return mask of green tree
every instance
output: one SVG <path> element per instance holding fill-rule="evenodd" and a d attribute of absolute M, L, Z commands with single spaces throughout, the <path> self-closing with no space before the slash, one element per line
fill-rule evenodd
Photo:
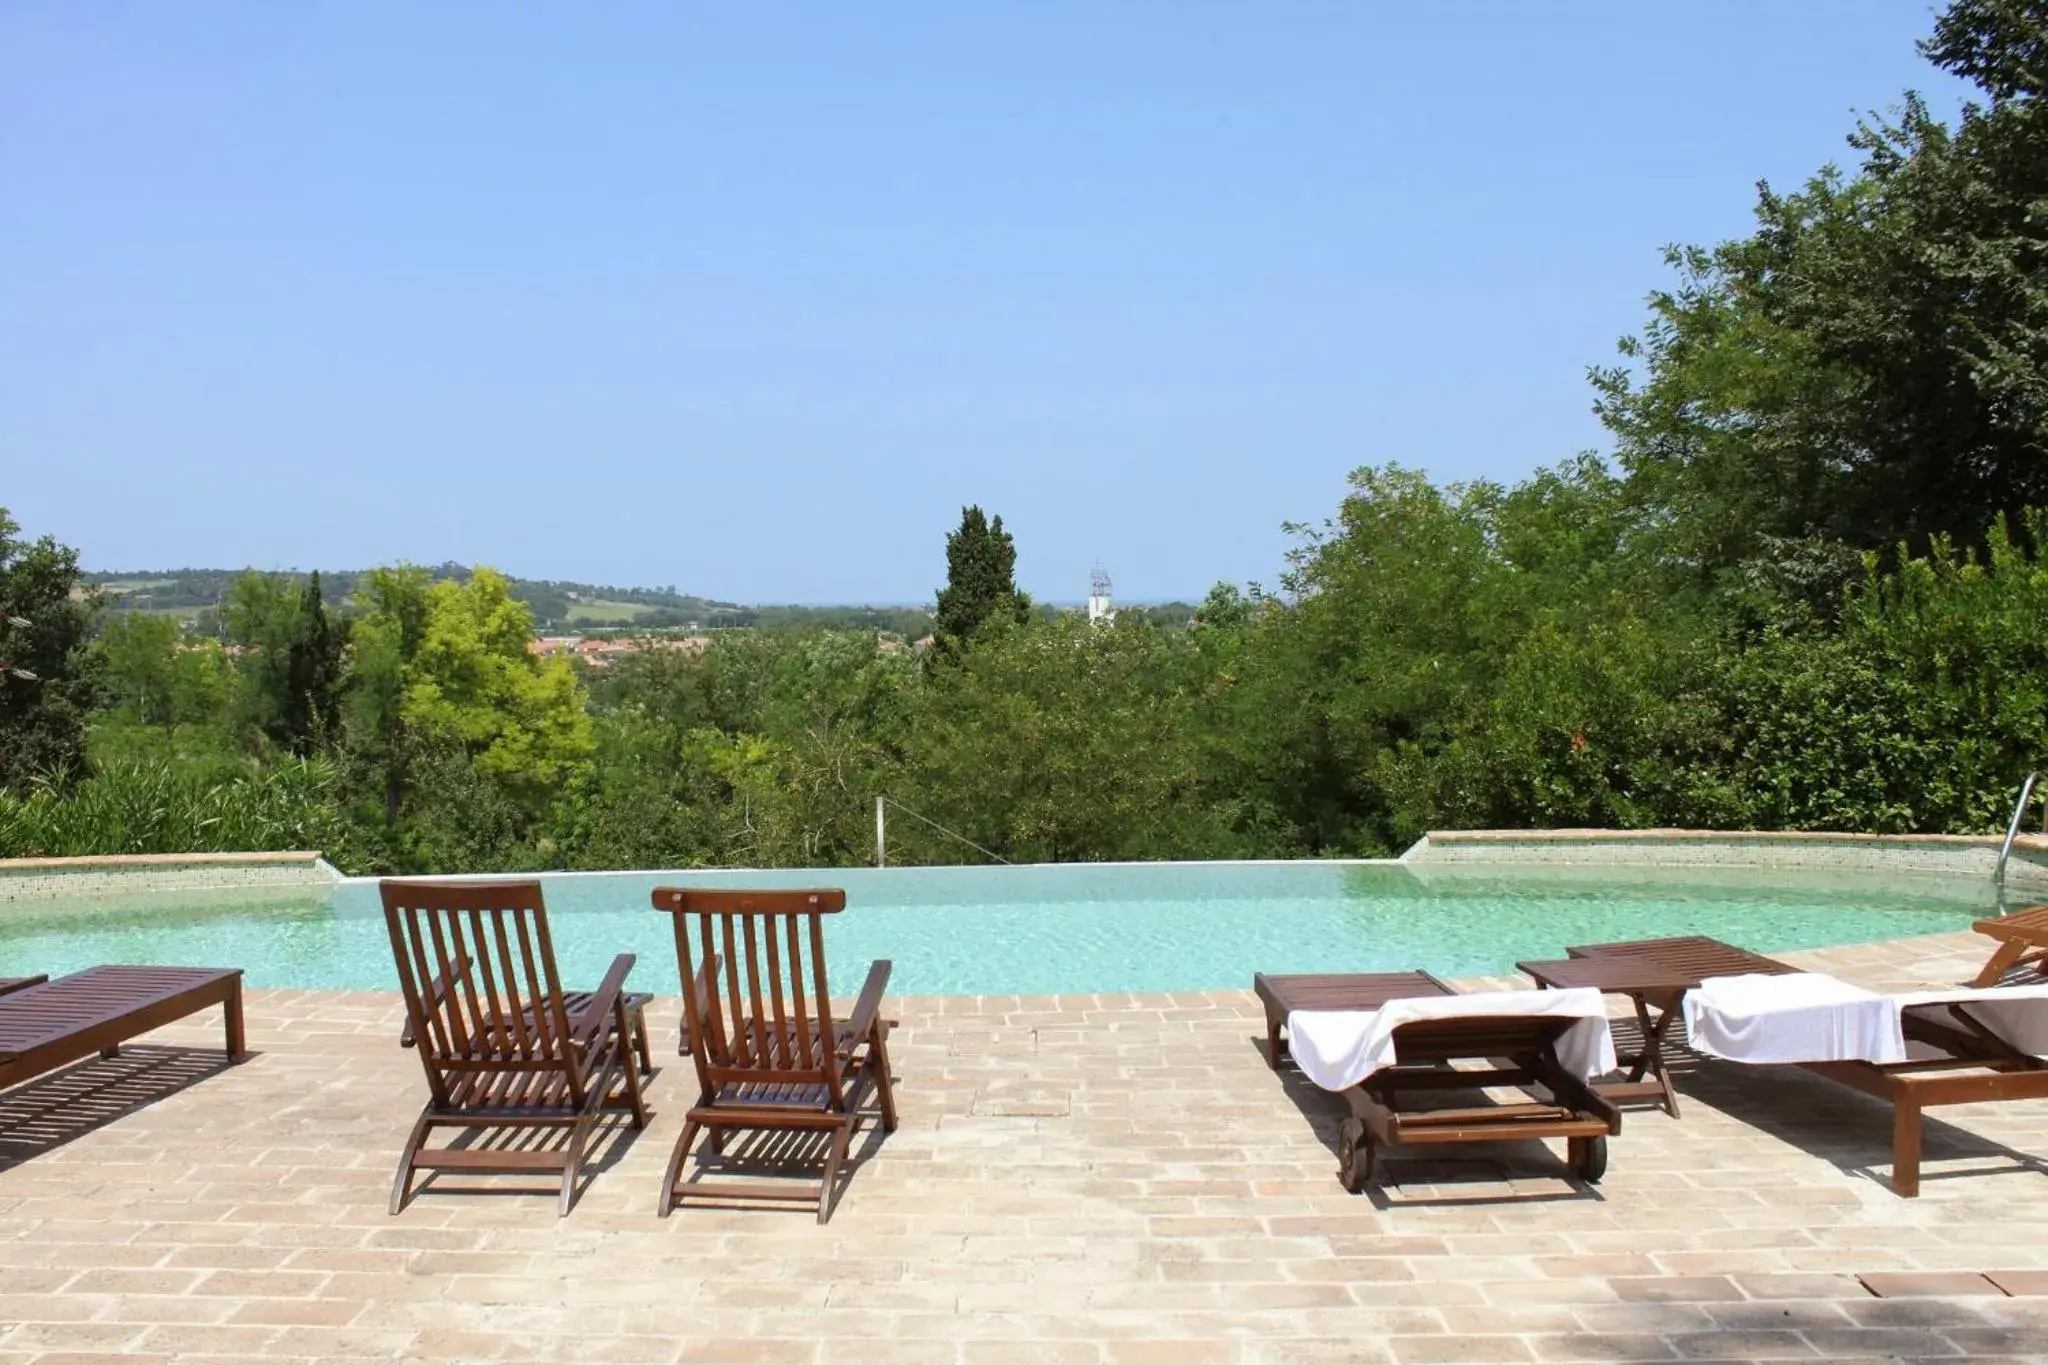
<path fill-rule="evenodd" d="M 1188 631 L 1165 631 L 1134 619 L 1103 629 L 1070 614 L 1050 623 L 992 620 L 957 667 L 935 671 L 920 693 L 904 739 L 903 795 L 910 806 L 1012 861 L 1076 861 L 1243 854 L 1234 832 L 1235 796 L 1204 785 L 1197 733 L 1201 695 L 1192 680 L 1201 660 Z M 974 859 L 972 851 L 905 821 L 902 836 L 918 858 L 939 863 Z"/>
<path fill-rule="evenodd" d="M 1889 554 L 1900 542 L 1917 555 L 1944 534 L 1980 551 L 1995 521 L 2019 534 L 2023 509 L 2048 503 L 2048 334 L 2048 216 L 2048 112 L 2041 104 L 2048 8 L 2041 0 L 1957 0 L 1921 49 L 1939 68 L 1979 83 L 1990 103 L 1968 105 L 1952 129 L 1909 94 L 1895 119 L 1866 119 L 1849 139 L 1862 162 L 1853 176 L 1826 167 L 1794 193 L 1760 189 L 1755 234 L 1711 248 L 1673 248 L 1678 286 L 1654 294 L 1644 334 L 1623 342 L 1624 365 L 1594 371 L 1600 407 L 1641 504 L 1660 511 L 1670 552 L 1710 576 L 1755 556 L 1767 541 L 1819 537 Z"/>
<path fill-rule="evenodd" d="M 171 616 L 131 612 L 112 615 L 103 626 L 99 642 L 109 700 L 128 708 L 137 724 L 161 726 L 167 735 L 174 735 L 179 726 L 216 720 L 228 695 L 226 661 L 216 644 L 185 645 Z"/>
<path fill-rule="evenodd" d="M 979 506 L 964 507 L 960 527 L 946 537 L 947 581 L 937 594 L 936 627 L 938 636 L 952 648 L 962 647 L 990 619 L 1003 616 L 1021 623 L 1030 613 L 1029 599 L 1017 589 L 1014 579 L 1016 552 L 1012 536 L 1004 529 L 1000 515 L 988 520 Z"/>
<path fill-rule="evenodd" d="M 336 738 L 344 678 L 345 629 L 337 629 L 326 613 L 319 571 L 312 572 L 301 589 L 292 635 L 285 648 L 284 691 L 280 708 L 281 732 L 290 750 L 304 756 L 326 747 Z"/>
<path fill-rule="evenodd" d="M 174 728 L 179 717 L 174 679 L 179 631 L 174 618 L 127 611 L 108 617 L 98 642 L 105 662 L 104 675 L 109 700 L 131 707 L 138 724 L 162 724 L 167 729 Z"/>
<path fill-rule="evenodd" d="M 574 672 L 564 659 L 540 660 L 527 649 L 533 631 L 529 608 L 510 596 L 508 580 L 491 570 L 479 568 L 465 583 L 441 582 L 429 589 L 425 628 L 409 664 L 401 715 L 408 728 L 423 737 L 460 746 L 484 776 L 495 781 L 528 813 L 538 813 L 573 769 L 589 756 L 592 746 L 591 726 Z"/>
<path fill-rule="evenodd" d="M 76 780 L 85 770 L 87 717 L 100 699 L 100 663 L 89 642 L 95 602 L 81 580 L 76 551 L 46 535 L 32 542 L 21 539 L 19 525 L 0 507 L 0 786 L 18 787 L 39 776 L 63 784 Z"/>
<path fill-rule="evenodd" d="M 242 672 L 246 684 L 241 695 L 244 726 L 267 741 L 303 756 L 331 745 L 336 735 L 344 682 L 344 633 L 333 626 L 325 610 L 320 575 L 315 571 L 302 584 L 276 575 L 249 571 L 237 576 L 222 609 L 230 639 L 249 650 L 243 657 Z"/>
<path fill-rule="evenodd" d="M 363 608 L 353 624 L 349 679 L 343 712 L 346 750 L 357 781 L 373 788 L 383 827 L 396 830 L 418 748 L 403 716 L 409 669 L 424 639 L 430 610 L 428 572 L 413 565 L 374 569 L 363 580 L 360 592 Z"/>
<path fill-rule="evenodd" d="M 463 581 L 432 581 L 424 570 L 403 566 L 370 573 L 361 584 L 362 609 L 351 630 L 351 667 L 344 725 L 347 751 L 363 794 L 375 805 L 393 863 L 417 870 L 480 870 L 495 867 L 537 868 L 555 859 L 556 802 L 569 791 L 593 749 L 592 727 L 581 688 L 568 662 L 537 659 L 527 648 L 532 632 L 530 609 L 512 597 L 505 577 L 480 568 Z"/>

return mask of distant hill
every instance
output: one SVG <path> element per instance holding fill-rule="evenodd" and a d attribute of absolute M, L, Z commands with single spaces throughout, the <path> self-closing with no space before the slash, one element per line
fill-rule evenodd
<path fill-rule="evenodd" d="M 930 611 L 919 606 L 828 606 L 750 605 L 704 598 L 665 588 L 622 587 L 566 581 L 511 578 L 513 595 L 531 606 L 538 630 L 557 631 L 820 627 L 887 630 L 915 636 L 930 631 Z M 85 573 L 81 577 L 104 593 L 111 610 L 174 613 L 197 630 L 211 630 L 219 605 L 243 569 L 182 569 Z M 326 600 L 347 610 L 367 570 L 321 570 Z M 471 567 L 446 562 L 428 570 L 435 579 L 467 580 Z M 272 573 L 271 577 L 298 578 L 298 574 Z"/>

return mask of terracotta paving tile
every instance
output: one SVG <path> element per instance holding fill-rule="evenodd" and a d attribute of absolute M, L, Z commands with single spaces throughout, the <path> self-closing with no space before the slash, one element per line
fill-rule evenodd
<path fill-rule="evenodd" d="M 1676 1335 L 1668 1339 L 1682 1357 L 1689 1359 L 1735 1360 L 1753 1361 L 1791 1359 L 1812 1359 L 1823 1355 L 1798 1333 L 1788 1331 L 1739 1330 L 1733 1331 Z"/>
<path fill-rule="evenodd" d="M 1961 1354 L 1947 1337 L 1934 1331 L 1902 1328 L 1818 1328 L 1805 1330 L 1806 1339 L 1830 1359 L 1859 1355 L 1894 1357 L 1930 1357 Z"/>
<path fill-rule="evenodd" d="M 360 1315 L 365 1305 L 360 1302 L 324 1299 L 263 1299 L 244 1303 L 227 1320 L 236 1324 L 345 1326 Z"/>
<path fill-rule="evenodd" d="M 1876 1327 L 1929 1328 L 1944 1332 L 1953 1327 L 1979 1327 L 2005 1325 L 1991 1314 L 1995 1307 L 2007 1301 L 1980 1297 L 1952 1299 L 1912 1298 L 1889 1300 L 1869 1299 L 1860 1303 L 1844 1302 L 1840 1304 L 1846 1314 L 1859 1326 Z"/>
<path fill-rule="evenodd" d="M 1871 1272 L 1857 1277 L 1869 1292 L 1880 1297 L 1943 1296 L 2001 1294 L 2002 1290 L 1980 1273 L 1956 1272 Z"/>
<path fill-rule="evenodd" d="M 157 1324 L 211 1324 L 228 1321 L 238 1309 L 234 1301 L 180 1296 L 131 1296 L 110 1300 L 96 1316 L 100 1320 Z M 78 1303 L 89 1304 L 92 1300 L 82 1299 Z"/>
<path fill-rule="evenodd" d="M 1985 1277 L 2006 1294 L 2017 1297 L 2048 1296 L 2048 1271 L 2038 1270 L 2017 1271 L 1988 1271 Z"/>
<path fill-rule="evenodd" d="M 1079 1342 L 1057 1343 L 1031 1342 L 966 1342 L 961 1345 L 959 1353 L 960 1365 L 1095 1365 L 1102 1360 L 1102 1348 L 1095 1343 Z"/>
<path fill-rule="evenodd" d="M 1851 1328 L 1859 1323 L 1838 1301 L 1810 1301 L 1774 1300 L 1708 1304 L 1705 1310 L 1717 1327 L 1725 1329 L 1756 1330 L 1795 1330 Z"/>
<path fill-rule="evenodd" d="M 2048 1336 L 2038 1330 L 2011 1328 L 1989 1328 L 1979 1329 L 1957 1328 L 1944 1335 L 1965 1357 L 1977 1362 L 1993 1355 L 2008 1355 L 2039 1360 L 2048 1356 Z"/>
<path fill-rule="evenodd" d="M 1425 1337 L 1409 1336 L 1394 1337 L 1389 1343 L 1395 1360 L 1404 1365 L 1432 1365 L 1440 1362 L 1446 1365 L 1477 1365 L 1481 1362 L 1509 1362 L 1532 1361 L 1536 1358 L 1530 1346 L 1519 1338 L 1506 1336 L 1463 1336 L 1447 1335 Z"/>
<path fill-rule="evenodd" d="M 1619 1300 L 1635 1302 L 1673 1302 L 1704 1303 L 1740 1300 L 1746 1297 L 1733 1281 L 1724 1276 L 1662 1276 L 1658 1277 L 1615 1277 L 1606 1282 Z"/>
<path fill-rule="evenodd" d="M 1662 1337 L 1649 1335 L 1635 1336 L 1573 1334 L 1531 1337 L 1528 1342 L 1537 1360 L 1545 1362 L 1625 1362 L 1671 1360 L 1677 1357 L 1678 1351 Z"/>
<path fill-rule="evenodd" d="M 1858 1280 L 1845 1275 L 1809 1274 L 1737 1274 L 1730 1276 L 1747 1297 L 1759 1300 L 1833 1298 L 1865 1299 L 1869 1292 Z"/>

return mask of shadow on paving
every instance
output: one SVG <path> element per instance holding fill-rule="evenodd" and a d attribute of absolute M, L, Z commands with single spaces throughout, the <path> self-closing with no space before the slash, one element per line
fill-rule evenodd
<path fill-rule="evenodd" d="M 727 1134 L 722 1153 L 713 1151 L 708 1132 L 697 1137 L 678 1189 L 689 1201 L 686 1207 L 812 1213 L 810 1201 L 819 1184 L 830 1143 L 830 1132 L 762 1129 Z M 866 1114 L 840 1168 L 829 1202 L 833 1210 L 889 1136 L 879 1120 Z M 735 1186 L 729 1194 L 711 1194 L 697 1186 L 706 1177 Z M 678 1216 L 687 1211 L 685 1205 L 678 1203 Z M 740 1185 L 754 1187 L 742 1192 Z"/>
<path fill-rule="evenodd" d="M 5 1171 L 69 1143 L 235 1065 L 219 1049 L 128 1044 L 114 1056 L 92 1059 L 0 1093 L 0 1171 Z"/>
<path fill-rule="evenodd" d="M 698 1137 L 686 1176 L 760 1177 L 762 1196 L 729 1200 L 697 1198 L 693 1207 L 761 1208 L 797 1177 L 807 1177 L 814 1185 L 821 1173 L 830 1138 L 825 1134 L 762 1130 L 728 1137 L 723 1156 L 712 1154 L 705 1136 Z M 424 1197 L 553 1197 L 559 1190 L 558 1178 L 538 1174 L 523 1180 L 518 1173 L 479 1174 L 460 1171 L 428 1170 L 414 1187 L 408 1206 Z M 619 1166 L 646 1132 L 632 1128 L 628 1115 L 607 1112 L 591 1137 L 575 1197 L 580 1200 L 595 1179 Z M 480 1126 L 460 1132 L 447 1146 L 463 1150 L 544 1151 L 565 1148 L 568 1129 L 545 1130 Z M 841 1169 L 835 1197 L 843 1193 L 880 1146 L 885 1135 L 878 1122 L 864 1124 Z M 783 1205 L 808 1214 L 810 1206 Z"/>
<path fill-rule="evenodd" d="M 562 1185 L 559 1176 L 545 1173 L 505 1172 L 472 1172 L 428 1169 L 420 1172 L 406 1206 L 435 1196 L 472 1197 L 556 1197 Z M 618 1166 L 646 1131 L 633 1128 L 629 1115 L 607 1111 L 593 1129 L 580 1169 L 575 1196 L 579 1201 L 596 1178 Z M 509 1152 L 565 1150 L 571 1134 L 567 1125 L 552 1130 L 510 1126 L 498 1127 L 482 1123 L 464 1130 L 446 1144 L 447 1149 Z"/>

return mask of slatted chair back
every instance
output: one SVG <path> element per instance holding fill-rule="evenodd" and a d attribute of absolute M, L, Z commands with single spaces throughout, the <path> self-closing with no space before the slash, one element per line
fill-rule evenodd
<path fill-rule="evenodd" d="M 586 1079 L 579 1052 L 572 1045 L 540 884 L 535 881 L 412 882 L 386 879 L 381 885 L 385 916 L 410 1025 L 436 1105 L 488 1105 L 495 1098 L 549 1094 L 548 1078 L 559 1075 L 565 1087 L 561 1097 L 571 1109 L 583 1106 Z"/>
<path fill-rule="evenodd" d="M 714 1099 L 736 1086 L 748 1087 L 749 1096 L 772 1095 L 777 1088 L 792 1101 L 814 1086 L 824 1109 L 845 1111 L 845 1094 L 828 991 L 823 916 L 844 910 L 846 893 L 840 889 L 763 891 L 663 888 L 654 893 L 656 907 L 671 912 L 684 991 L 684 1026 L 705 1095 Z"/>

